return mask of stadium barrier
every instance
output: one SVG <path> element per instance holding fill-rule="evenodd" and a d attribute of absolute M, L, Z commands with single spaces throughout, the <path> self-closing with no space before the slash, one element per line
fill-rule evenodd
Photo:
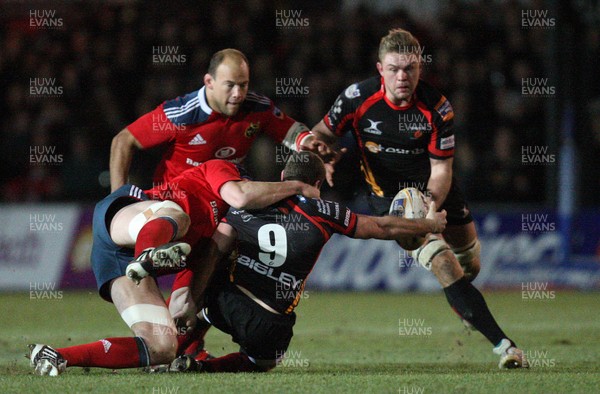
<path fill-rule="evenodd" d="M 600 212 L 581 212 L 574 218 L 570 247 L 565 247 L 558 226 L 556 213 L 533 211 L 525 213 L 501 213 L 485 212 L 475 216 L 482 246 L 482 269 L 475 283 L 484 288 L 521 288 L 535 283 L 545 286 L 591 290 L 600 288 Z M 43 286 L 64 288 L 94 288 L 95 282 L 90 266 L 92 208 L 65 204 L 57 205 L 46 204 L 42 205 L 0 205 L 0 278 L 0 291 L 22 291 Z M 335 235 L 324 249 L 315 268 L 309 278 L 308 289 L 339 290 L 437 291 L 439 286 L 434 276 L 422 268 L 392 241 L 357 240 Z M 162 286 L 168 286 L 172 278 L 165 278 L 160 281 Z"/>

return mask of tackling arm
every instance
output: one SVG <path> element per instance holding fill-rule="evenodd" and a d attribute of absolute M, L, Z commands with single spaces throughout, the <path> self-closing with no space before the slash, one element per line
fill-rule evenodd
<path fill-rule="evenodd" d="M 217 226 L 202 259 L 202 263 L 197 265 L 199 268 L 195 271 L 194 280 L 192 286 L 192 297 L 196 305 L 201 305 L 205 291 L 217 267 L 223 260 L 233 249 L 237 234 L 236 230 L 229 224 L 222 222 Z"/>
<path fill-rule="evenodd" d="M 299 181 L 267 182 L 241 181 L 229 181 L 222 185 L 220 190 L 220 194 L 224 201 L 231 206 L 237 209 L 254 209 L 263 208 L 292 195 L 301 194 L 308 198 L 318 198 L 320 195 L 319 189 Z"/>
<path fill-rule="evenodd" d="M 330 145 L 334 145 L 337 141 L 337 137 L 325 124 L 323 120 L 322 120 L 312 128 L 312 132 L 316 139 L 324 142 Z"/>
<path fill-rule="evenodd" d="M 128 174 L 135 148 L 142 149 L 142 147 L 138 140 L 133 136 L 129 130 L 126 127 L 113 138 L 111 146 L 109 167 L 110 171 L 111 192 L 113 192 L 127 182 Z"/>
<path fill-rule="evenodd" d="M 427 186 L 428 191 L 431 193 L 432 200 L 435 201 L 437 206 L 441 207 L 445 200 L 450 189 L 452 181 L 452 173 L 453 157 L 445 160 L 439 160 L 430 158 L 431 168 L 431 174 Z"/>
<path fill-rule="evenodd" d="M 334 185 L 333 181 L 334 165 L 340 160 L 342 155 L 348 150 L 344 148 L 337 150 L 331 147 L 337 142 L 338 137 L 327 127 L 322 119 L 319 123 L 314 126 L 312 131 L 313 137 L 307 140 L 307 142 L 302 147 L 303 149 L 310 150 L 318 154 L 325 161 L 326 179 L 330 186 Z"/>
<path fill-rule="evenodd" d="M 446 211 L 436 212 L 433 219 L 409 219 L 393 216 L 376 217 L 364 215 L 357 215 L 358 219 L 357 226 L 354 238 L 365 239 L 374 238 L 388 240 L 396 240 L 405 236 L 424 236 L 429 233 L 439 233 L 444 230 L 446 223 Z"/>

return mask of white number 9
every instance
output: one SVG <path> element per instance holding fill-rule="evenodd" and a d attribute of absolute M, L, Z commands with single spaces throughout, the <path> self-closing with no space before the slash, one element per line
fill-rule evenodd
<path fill-rule="evenodd" d="M 258 241 L 261 251 L 259 254 L 259 260 L 270 267 L 278 267 L 284 264 L 287 256 L 287 235 L 285 229 L 280 225 L 271 223 L 261 226 L 258 231 Z"/>

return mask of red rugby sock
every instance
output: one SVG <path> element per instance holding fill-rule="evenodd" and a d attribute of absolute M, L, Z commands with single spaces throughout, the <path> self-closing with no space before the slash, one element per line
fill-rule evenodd
<path fill-rule="evenodd" d="M 135 257 L 139 256 L 143 250 L 152 247 L 156 247 L 169 242 L 175 237 L 177 229 L 175 223 L 169 218 L 164 218 L 160 217 L 150 221 L 143 226 L 138 235 L 135 247 Z"/>
<path fill-rule="evenodd" d="M 145 343 L 140 337 L 120 337 L 118 338 L 109 338 L 86 344 L 56 349 L 67 362 L 67 366 L 111 368 L 133 368 L 146 366 L 150 365 L 149 352 Z"/>

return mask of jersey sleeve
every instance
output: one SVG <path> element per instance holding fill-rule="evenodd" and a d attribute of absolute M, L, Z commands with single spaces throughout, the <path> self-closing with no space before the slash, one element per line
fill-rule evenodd
<path fill-rule="evenodd" d="M 433 121 L 434 125 L 433 130 L 428 148 L 429 156 L 434 159 L 442 160 L 450 158 L 454 156 L 455 141 L 453 127 L 453 122 L 454 114 L 453 109 L 449 101 L 443 95 L 434 108 L 433 115 Z"/>
<path fill-rule="evenodd" d="M 150 148 L 161 144 L 165 142 L 172 141 L 177 133 L 178 127 L 169 120 L 165 114 L 163 108 L 164 103 L 157 107 L 152 111 L 145 114 L 126 127 L 131 133 L 140 143 L 145 148 Z"/>
<path fill-rule="evenodd" d="M 233 181 L 241 181 L 242 179 L 239 171 L 236 165 L 230 162 L 223 160 L 209 160 L 203 164 L 204 168 L 206 181 L 207 181 L 215 195 L 220 195 L 220 189 L 226 182 Z"/>
<path fill-rule="evenodd" d="M 350 131 L 357 107 L 357 101 L 361 94 L 357 82 L 347 88 L 336 99 L 333 105 L 325 116 L 323 120 L 326 125 L 332 132 L 338 136 L 342 136 L 345 132 Z"/>
<path fill-rule="evenodd" d="M 332 233 L 337 233 L 351 237 L 353 236 L 356 230 L 357 222 L 357 215 L 347 207 L 337 202 L 317 199 L 313 199 L 313 208 L 312 210 L 313 218 Z"/>
<path fill-rule="evenodd" d="M 298 122 L 284 113 L 271 101 L 271 106 L 265 115 L 265 125 L 264 132 L 268 135 L 276 142 L 284 145 L 289 148 L 297 151 L 303 140 L 310 135 L 310 131 L 308 127 L 302 123 Z"/>

